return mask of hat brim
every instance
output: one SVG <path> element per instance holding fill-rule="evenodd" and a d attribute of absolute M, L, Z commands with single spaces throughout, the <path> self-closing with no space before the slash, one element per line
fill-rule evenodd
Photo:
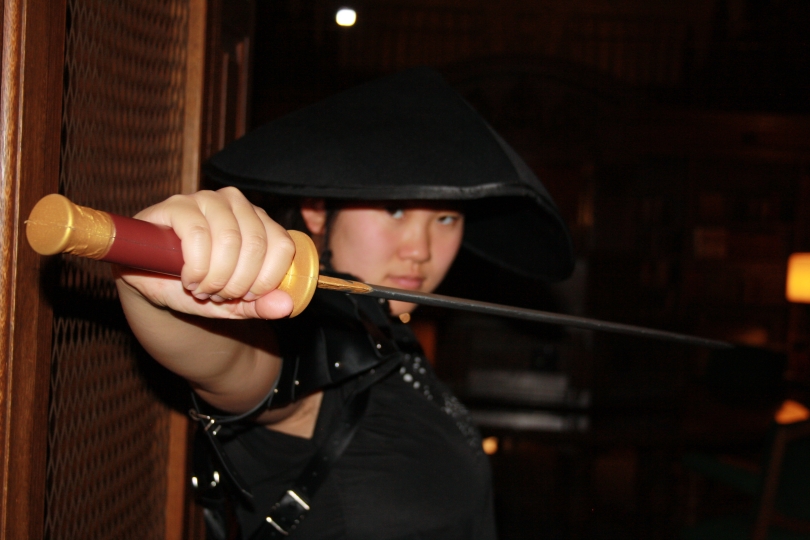
<path fill-rule="evenodd" d="M 330 198 L 345 200 L 436 200 L 475 201 L 466 224 L 464 245 L 476 254 L 514 272 L 551 281 L 567 278 L 573 267 L 572 247 L 567 228 L 545 188 L 514 151 L 436 72 L 422 68 L 397 74 L 350 90 L 269 123 L 253 131 L 212 157 L 203 167 L 204 174 L 216 183 L 280 196 Z"/>

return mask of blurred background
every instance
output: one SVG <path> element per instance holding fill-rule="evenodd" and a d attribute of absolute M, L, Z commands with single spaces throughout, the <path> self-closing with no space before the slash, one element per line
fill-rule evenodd
<path fill-rule="evenodd" d="M 419 64 L 434 67 L 516 148 L 549 189 L 574 235 L 577 257 L 576 274 L 567 282 L 552 286 L 512 277 L 470 255 L 462 256 L 440 292 L 695 334 L 746 346 L 729 352 L 419 308 L 412 322 L 441 375 L 463 396 L 488 439 L 494 470 L 502 538 L 669 538 L 697 531 L 711 518 L 747 513 L 753 524 L 762 490 L 735 491 L 724 478 L 710 480 L 716 455 L 752 474 L 767 468 L 775 414 L 786 399 L 806 404 L 810 379 L 808 306 L 785 299 L 786 264 L 792 252 L 810 251 L 810 43 L 807 38 L 810 4 L 797 0 L 503 2 L 366 0 L 357 2 L 256 0 L 250 118 L 256 126 L 349 86 Z M 352 26 L 340 26 L 335 16 L 342 7 L 355 12 Z"/>

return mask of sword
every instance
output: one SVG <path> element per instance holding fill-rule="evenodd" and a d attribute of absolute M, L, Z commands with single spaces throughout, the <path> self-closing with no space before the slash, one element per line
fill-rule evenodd
<path fill-rule="evenodd" d="M 148 271 L 177 276 L 181 273 L 183 262 L 180 240 L 171 228 L 76 205 L 62 195 L 52 194 L 41 199 L 32 210 L 26 223 L 26 236 L 32 248 L 43 256 L 65 253 L 119 264 Z M 297 247 L 293 263 L 278 288 L 288 293 L 293 299 L 294 307 L 291 317 L 298 315 L 306 308 L 317 288 L 445 308 L 449 308 L 533 321 L 663 340 L 718 349 L 733 348 L 732 344 L 723 341 L 643 327 L 492 303 L 387 287 L 320 275 L 318 253 L 310 237 L 300 231 L 288 231 Z"/>

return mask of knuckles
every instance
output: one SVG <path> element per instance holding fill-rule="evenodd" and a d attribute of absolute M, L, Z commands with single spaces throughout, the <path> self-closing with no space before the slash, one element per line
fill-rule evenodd
<path fill-rule="evenodd" d="M 246 200 L 246 198 L 242 192 L 238 188 L 231 186 L 226 186 L 212 193 L 222 194 L 221 195 L 227 198 L 234 198 L 244 200 Z"/>
<path fill-rule="evenodd" d="M 258 234 L 244 234 L 241 240 L 242 250 L 245 255 L 251 258 L 256 258 L 260 259 L 264 257 L 268 249 L 266 236 Z"/>
<path fill-rule="evenodd" d="M 219 247 L 223 248 L 228 252 L 237 251 L 241 248 L 243 240 L 242 234 L 238 229 L 230 228 L 226 228 L 219 232 L 214 242 L 219 245 Z"/>
<path fill-rule="evenodd" d="M 291 237 L 284 231 L 283 235 L 279 235 L 279 238 L 273 242 L 268 255 L 286 262 L 291 263 L 294 257 L 296 250 L 295 245 Z"/>
<path fill-rule="evenodd" d="M 141 212 L 146 219 L 159 213 L 162 220 L 169 220 L 182 236 L 186 261 L 183 271 L 184 282 L 200 284 L 198 290 L 208 294 L 221 294 L 225 298 L 243 296 L 249 289 L 261 294 L 274 289 L 291 264 L 296 251 L 294 241 L 283 228 L 268 218 L 267 213 L 263 208 L 252 205 L 239 189 L 232 187 L 225 187 L 216 191 L 202 190 L 189 195 L 175 194 L 160 203 Z M 221 228 L 211 225 L 230 220 L 229 213 L 236 219 L 236 226 Z M 241 270 L 235 272 L 238 260 L 249 261 L 247 269 L 240 263 Z M 258 226 L 253 222 L 257 217 L 265 227 Z M 240 226 L 247 223 L 251 225 L 240 230 Z"/>

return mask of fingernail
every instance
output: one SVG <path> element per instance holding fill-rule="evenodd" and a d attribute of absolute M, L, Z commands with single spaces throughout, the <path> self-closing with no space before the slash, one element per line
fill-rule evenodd
<path fill-rule="evenodd" d="M 248 302 L 256 300 L 258 297 L 257 295 L 249 291 L 248 293 L 244 295 L 243 300 Z"/>
<path fill-rule="evenodd" d="M 192 295 L 199 300 L 204 301 L 209 299 L 210 295 L 206 293 L 196 293 Z"/>
<path fill-rule="evenodd" d="M 219 303 L 224 302 L 226 299 L 218 295 L 212 295 L 211 297 L 210 295 L 210 300 Z"/>
<path fill-rule="evenodd" d="M 186 290 L 193 291 L 198 287 L 199 283 L 191 283 L 186 286 Z"/>

